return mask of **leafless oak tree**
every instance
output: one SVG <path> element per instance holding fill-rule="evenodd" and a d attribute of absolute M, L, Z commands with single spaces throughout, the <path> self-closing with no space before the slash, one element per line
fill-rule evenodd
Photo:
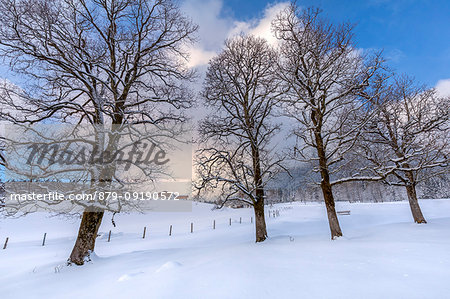
<path fill-rule="evenodd" d="M 392 185 L 405 187 L 414 221 L 418 223 L 426 223 L 417 199 L 416 186 L 420 183 L 432 177 L 449 171 L 448 167 L 449 147 L 449 133 L 448 114 L 450 107 L 450 97 L 443 98 L 438 97 L 434 89 L 428 89 L 415 83 L 413 79 L 406 76 L 396 76 L 390 84 L 386 84 L 383 91 L 374 98 L 371 108 L 376 112 L 375 116 L 367 123 L 356 153 L 360 158 L 365 156 L 370 165 L 369 169 L 373 174 L 384 173 L 389 173 L 385 181 Z"/>
<path fill-rule="evenodd" d="M 197 156 L 197 167 L 199 179 L 198 188 L 202 190 L 209 189 L 219 189 L 224 200 L 236 200 L 244 202 L 253 206 L 255 214 L 256 242 L 263 242 L 267 236 L 264 212 L 265 186 L 279 169 L 283 159 L 273 154 L 270 141 L 273 136 L 278 130 L 278 126 L 273 123 L 272 119 L 275 107 L 280 97 L 280 92 L 275 74 L 275 69 L 277 54 L 263 39 L 250 36 L 239 36 L 226 41 L 225 48 L 221 53 L 210 61 L 205 80 L 202 96 L 206 104 L 214 110 L 200 125 L 200 132 L 202 144 Z"/>
<path fill-rule="evenodd" d="M 191 95 L 185 84 L 193 78 L 193 74 L 187 67 L 186 43 L 192 42 L 196 26 L 180 12 L 179 8 L 170 0 L 9 0 L 0 0 L 0 53 L 11 66 L 11 70 L 26 80 L 19 90 L 4 86 L 1 99 L 2 103 L 2 120 L 14 123 L 34 123 L 43 121 L 79 123 L 103 127 L 119 127 L 123 125 L 142 124 L 165 128 L 176 122 L 183 122 L 185 118 L 181 110 L 191 106 Z M 95 212 L 84 212 L 77 239 L 69 261 L 81 266 L 94 248 L 98 230 L 105 212 L 100 210 Z M 110 184 L 115 172 L 105 168 L 90 179 L 105 184 Z M 117 141 L 114 137 L 109 139 L 106 148 L 114 148 Z"/>
<path fill-rule="evenodd" d="M 332 181 L 331 176 L 338 171 L 346 153 L 353 147 L 369 114 L 362 117 L 360 113 L 367 103 L 365 90 L 382 64 L 379 54 L 368 57 L 356 49 L 352 42 L 353 36 L 351 24 L 334 25 L 321 18 L 319 10 L 313 9 L 301 10 L 293 3 L 277 16 L 272 25 L 275 34 L 280 42 L 281 60 L 279 74 L 288 90 L 284 101 L 287 115 L 298 122 L 298 129 L 293 131 L 300 141 L 295 151 L 299 160 L 316 162 L 317 170 L 321 176 L 320 184 L 326 206 L 332 239 L 343 235 L 336 214 L 332 186 L 345 181 Z"/>

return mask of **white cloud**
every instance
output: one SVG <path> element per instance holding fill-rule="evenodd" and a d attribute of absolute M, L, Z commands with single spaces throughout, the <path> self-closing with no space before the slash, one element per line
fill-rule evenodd
<path fill-rule="evenodd" d="M 222 0 L 185 0 L 182 5 L 182 9 L 199 27 L 198 35 L 200 40 L 197 46 L 208 51 L 213 50 L 217 50 L 223 42 L 234 22 L 234 20 L 223 14 L 223 5 Z"/>
<path fill-rule="evenodd" d="M 399 49 L 393 49 L 389 51 L 388 51 L 386 55 L 387 60 L 388 60 L 395 63 L 400 62 L 405 56 L 404 52 Z"/>
<path fill-rule="evenodd" d="M 282 2 L 275 5 L 270 6 L 266 7 L 264 13 L 263 18 L 256 20 L 252 23 L 246 23 L 248 29 L 242 32 L 250 34 L 263 38 L 264 38 L 271 44 L 276 44 L 277 40 L 273 33 L 271 29 L 271 23 L 274 18 L 283 10 L 290 4 L 286 2 Z"/>
<path fill-rule="evenodd" d="M 207 64 L 210 59 L 222 48 L 225 39 L 241 33 L 248 34 L 252 34 L 266 39 L 270 44 L 276 44 L 276 39 L 271 31 L 271 22 L 278 12 L 287 7 L 290 3 L 284 2 L 267 6 L 261 18 L 256 18 L 245 22 L 234 19 L 225 14 L 222 0 L 187 0 L 183 3 L 182 7 L 186 14 L 192 18 L 195 23 L 199 25 L 199 42 L 190 50 L 191 58 L 189 65 L 191 67 L 198 67 Z"/>
<path fill-rule="evenodd" d="M 189 55 L 190 55 L 188 64 L 189 68 L 196 67 L 208 64 L 209 60 L 215 56 L 217 52 L 213 51 L 209 51 L 196 47 L 192 47 L 194 48 L 189 49 Z"/>
<path fill-rule="evenodd" d="M 448 79 L 443 79 L 438 81 L 435 87 L 438 94 L 438 95 L 443 97 L 446 96 L 450 96 L 450 78 Z"/>

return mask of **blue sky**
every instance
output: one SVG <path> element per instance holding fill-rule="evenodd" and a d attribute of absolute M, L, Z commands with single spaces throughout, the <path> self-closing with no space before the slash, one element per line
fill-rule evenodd
<path fill-rule="evenodd" d="M 313 6 L 320 7 L 327 18 L 337 23 L 347 21 L 357 24 L 355 31 L 355 38 L 357 47 L 367 49 L 383 49 L 390 66 L 400 73 L 406 73 L 429 86 L 435 86 L 439 80 L 450 79 L 450 1 L 400 0 L 393 1 L 381 0 L 358 1 L 342 0 L 305 0 L 296 2 L 302 7 L 308 7 Z M 276 5 L 283 6 L 281 2 L 254 0 L 247 1 L 231 0 L 185 0 L 184 5 L 188 7 L 187 11 L 201 27 L 200 34 L 201 43 L 211 50 L 211 35 L 217 41 L 226 26 L 229 30 L 238 23 L 247 23 L 249 27 L 258 27 L 258 22 L 267 17 L 267 8 Z M 209 27 L 210 34 L 206 33 L 203 25 Z M 211 15 L 215 15 L 216 23 Z"/>
<path fill-rule="evenodd" d="M 334 0 L 309 1 L 298 1 L 299 6 L 316 6 L 322 8 L 327 17 L 335 22 L 349 21 L 357 24 L 355 38 L 359 47 L 366 48 L 384 49 L 385 56 L 390 60 L 390 64 L 400 72 L 405 72 L 414 76 L 419 80 L 433 86 L 439 79 L 450 78 L 450 1 L 446 0 L 435 1 L 415 0 L 398 0 L 394 1 L 382 0 L 360 1 Z M 224 0 L 224 12 L 234 14 L 236 18 L 254 18 L 258 16 L 271 1 L 250 1 Z"/>

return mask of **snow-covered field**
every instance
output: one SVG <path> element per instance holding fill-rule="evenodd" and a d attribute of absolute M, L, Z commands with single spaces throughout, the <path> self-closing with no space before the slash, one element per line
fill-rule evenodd
<path fill-rule="evenodd" d="M 41 212 L 21 219 L 0 219 L 0 241 L 2 246 L 6 237 L 10 238 L 7 250 L 0 250 L 0 298 L 450 298 L 450 200 L 421 200 L 421 206 L 429 223 L 425 225 L 413 224 L 407 202 L 369 204 L 337 203 L 338 210 L 351 210 L 351 216 L 340 216 L 341 225 L 345 236 L 335 241 L 330 241 L 325 206 L 318 204 L 280 204 L 268 209 L 278 209 L 281 216 L 267 219 L 269 239 L 261 244 L 254 244 L 254 226 L 250 223 L 251 209 L 213 210 L 206 204 L 194 204 L 192 213 L 162 213 L 115 215 L 117 227 L 113 228 L 109 216 L 105 217 L 100 229 L 102 236 L 97 240 L 96 255 L 91 263 L 81 267 L 66 267 L 65 263 L 74 242 L 79 220 L 48 218 Z M 47 232 L 46 246 L 41 247 L 42 235 Z M 142 240 L 143 226 L 147 226 L 147 238 Z M 173 235 L 168 237 L 169 224 L 173 224 Z M 107 243 L 107 232 L 112 229 L 111 242 Z M 190 233 L 190 222 L 194 222 L 194 233 Z M 211 228 L 215 218 L 216 230 Z M 229 227 L 230 216 L 233 223 Z"/>

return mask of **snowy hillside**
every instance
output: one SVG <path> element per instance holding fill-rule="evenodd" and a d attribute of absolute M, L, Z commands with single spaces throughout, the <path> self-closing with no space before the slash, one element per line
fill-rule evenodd
<path fill-rule="evenodd" d="M 0 240 L 10 237 L 7 248 L 0 251 L 0 293 L 2 298 L 444 298 L 450 293 L 450 200 L 422 200 L 421 205 L 429 223 L 425 225 L 413 224 L 407 202 L 368 204 L 338 203 L 338 210 L 351 210 L 351 215 L 340 216 L 344 237 L 334 241 L 330 240 L 325 207 L 319 204 L 280 204 L 266 210 L 279 210 L 279 217 L 267 217 L 269 239 L 262 243 L 254 244 L 254 227 L 251 223 L 252 209 L 212 210 L 209 204 L 194 204 L 192 213 L 163 213 L 116 215 L 115 220 L 117 227 L 113 228 L 109 217 L 105 217 L 100 230 L 102 234 L 97 240 L 96 254 L 92 262 L 82 267 L 64 266 L 74 242 L 79 220 L 70 220 L 58 218 L 46 218 L 46 214 L 39 213 L 18 219 L 2 219 L 0 223 Z M 143 226 L 147 227 L 146 238 L 142 240 Z M 42 246 L 43 233 L 47 233 L 46 245 Z M 174 226 L 172 236 L 168 235 L 170 225 Z M 194 225 L 194 232 L 190 233 L 190 222 Z M 110 243 L 108 239 L 108 230 L 112 230 Z M 216 229 L 211 228 L 216 220 Z"/>

